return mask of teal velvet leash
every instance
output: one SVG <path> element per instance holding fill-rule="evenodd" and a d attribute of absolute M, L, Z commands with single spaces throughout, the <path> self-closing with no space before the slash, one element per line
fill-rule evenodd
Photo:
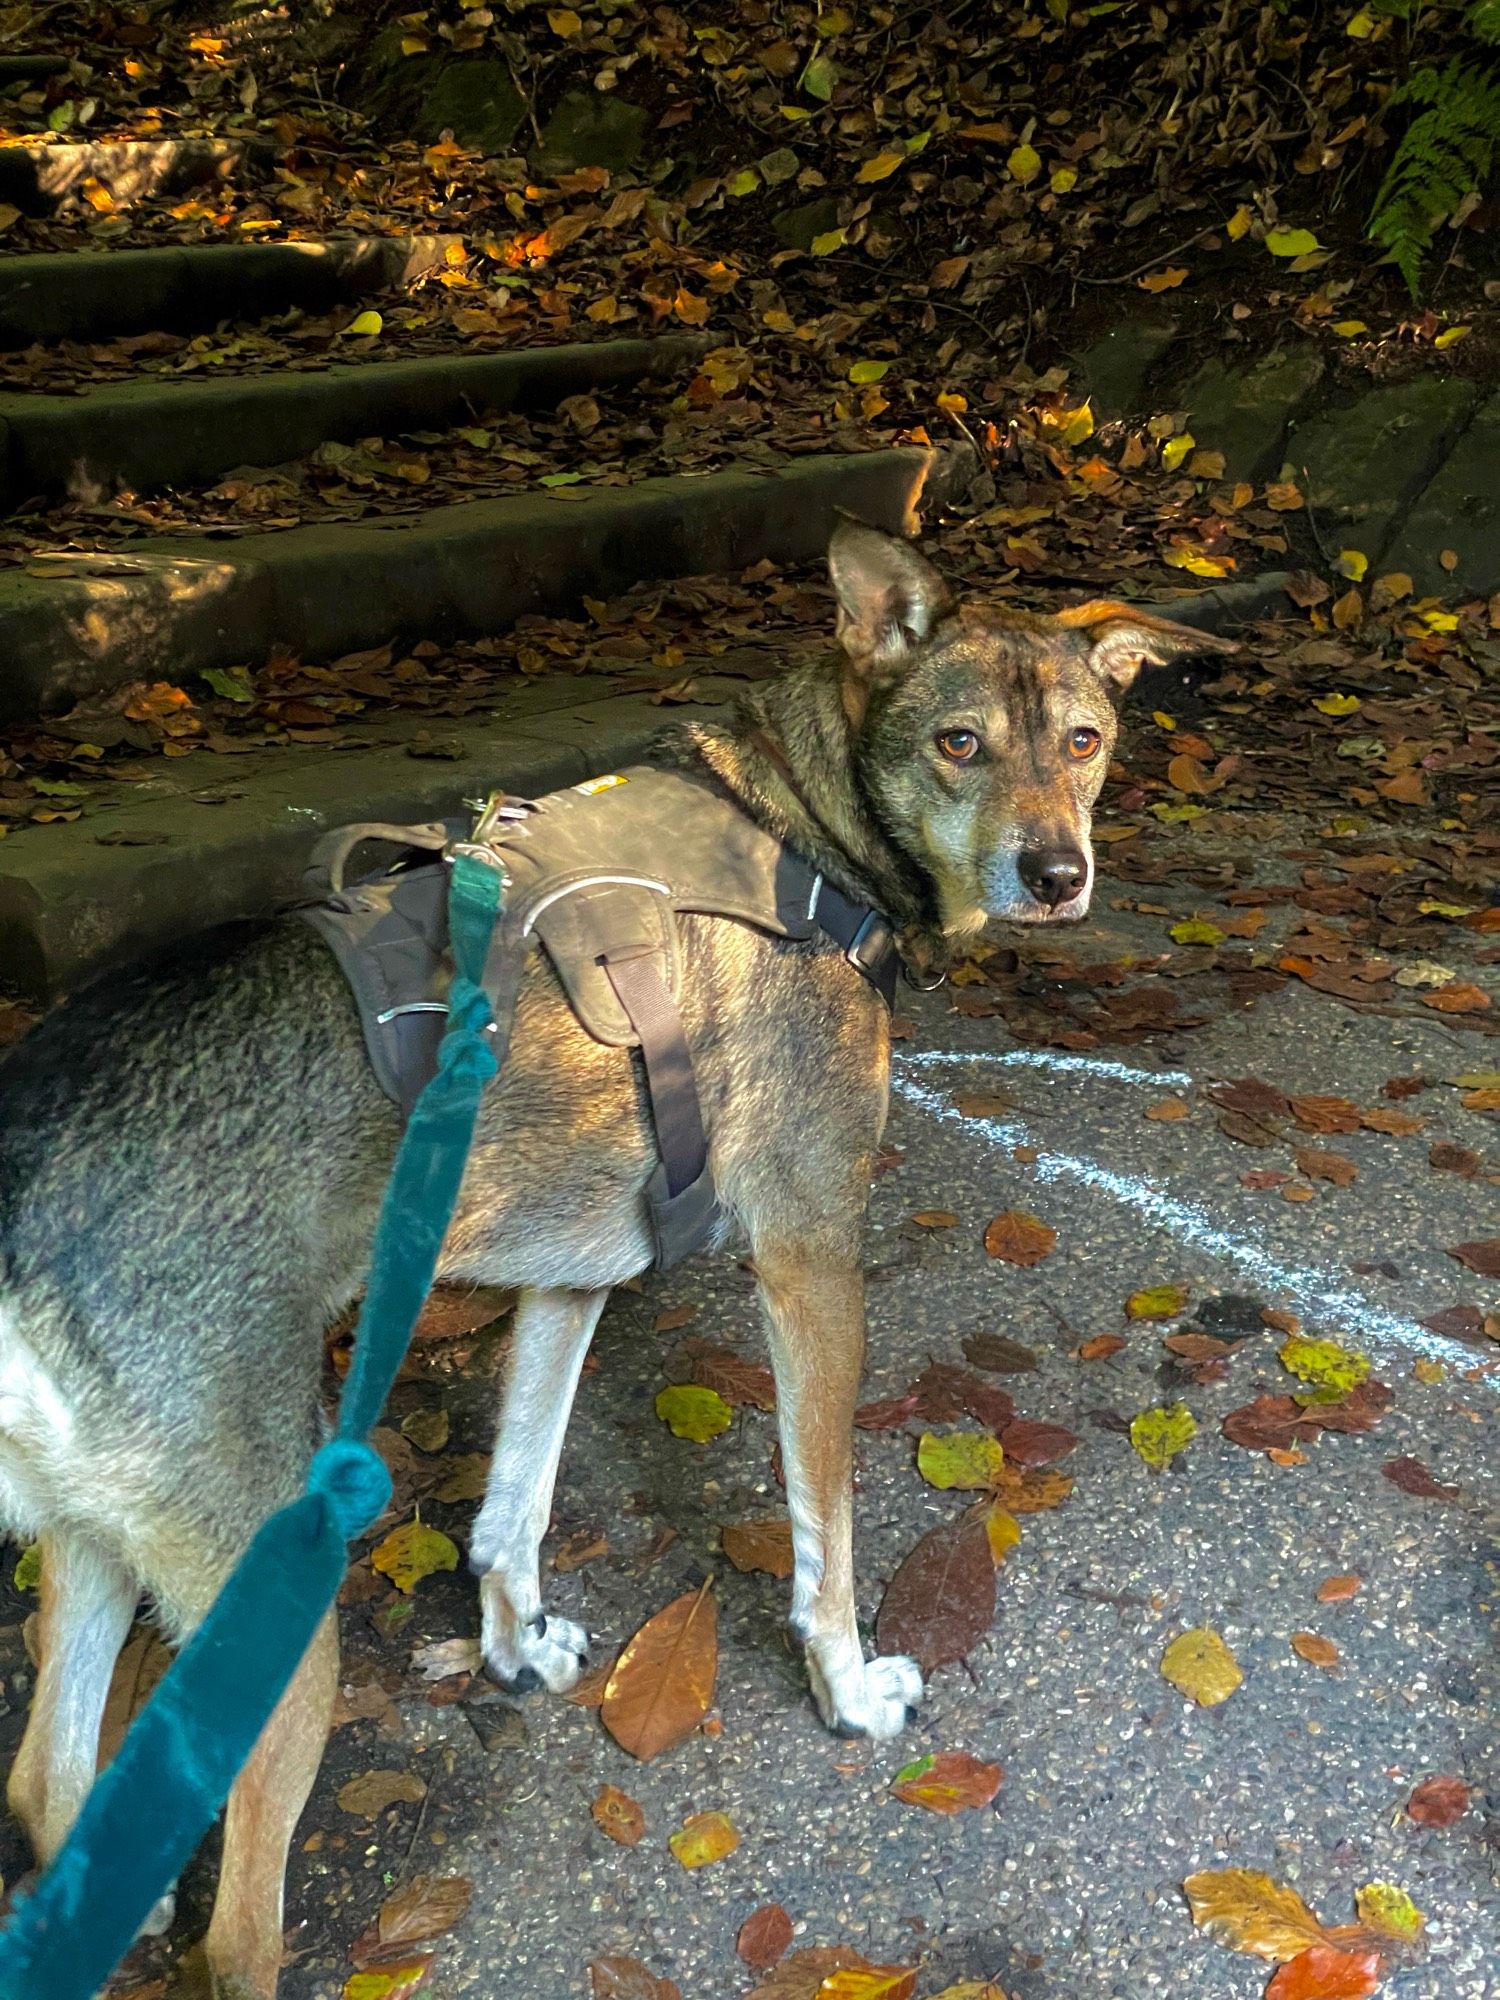
<path fill-rule="evenodd" d="M 376 1520 L 390 1497 L 390 1476 L 367 1437 L 383 1408 L 431 1284 L 458 1196 L 484 1088 L 502 1059 L 520 966 L 508 967 L 498 1024 L 483 981 L 505 880 L 497 864 L 462 846 L 452 855 L 449 894 L 450 938 L 455 970 L 438 1070 L 413 1109 L 383 1201 L 335 1437 L 313 1457 L 304 1494 L 265 1521 L 216 1601 L 132 1724 L 116 1757 L 96 1782 L 65 1844 L 0 1936 L 0 2000 L 92 2000 L 208 1830 L 342 1584 L 349 1543 Z"/>

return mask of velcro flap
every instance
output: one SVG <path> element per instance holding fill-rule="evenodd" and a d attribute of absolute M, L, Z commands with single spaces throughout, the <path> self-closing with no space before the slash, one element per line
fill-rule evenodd
<path fill-rule="evenodd" d="M 609 1046 L 636 1046 L 637 1035 L 604 970 L 603 959 L 610 954 L 653 952 L 669 994 L 676 1000 L 681 992 L 680 946 L 674 913 L 666 896 L 636 884 L 583 882 L 548 903 L 533 920 L 533 926 L 580 1022 L 595 1039 Z"/>

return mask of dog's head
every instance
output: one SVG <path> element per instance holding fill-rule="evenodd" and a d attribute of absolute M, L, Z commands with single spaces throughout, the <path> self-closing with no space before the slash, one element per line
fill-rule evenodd
<path fill-rule="evenodd" d="M 1094 601 L 1048 616 L 959 605 L 937 571 L 902 540 L 852 521 L 834 530 L 828 561 L 837 598 L 843 705 L 857 733 L 859 770 L 871 804 L 887 831 L 935 883 L 941 926 L 950 936 L 975 931 L 991 918 L 1023 922 L 1067 921 L 1087 914 L 1093 882 L 1091 819 L 1117 733 L 1117 705 L 1142 666 L 1197 652 L 1237 651 L 1231 643 L 1111 600 Z"/>

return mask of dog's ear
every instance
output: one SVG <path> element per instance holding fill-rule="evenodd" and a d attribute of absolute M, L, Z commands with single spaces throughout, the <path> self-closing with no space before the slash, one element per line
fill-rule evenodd
<path fill-rule="evenodd" d="M 1113 689 L 1123 694 L 1147 663 L 1162 665 L 1184 655 L 1209 653 L 1234 654 L 1240 650 L 1238 643 L 1170 620 L 1116 600 L 1092 600 L 1057 613 L 1055 622 L 1067 629 L 1081 631 L 1089 644 L 1089 663 Z"/>
<path fill-rule="evenodd" d="M 896 666 L 954 607 L 953 595 L 940 575 L 907 541 L 847 518 L 834 529 L 829 548 L 829 571 L 838 601 L 837 637 L 853 666 L 864 674 Z"/>

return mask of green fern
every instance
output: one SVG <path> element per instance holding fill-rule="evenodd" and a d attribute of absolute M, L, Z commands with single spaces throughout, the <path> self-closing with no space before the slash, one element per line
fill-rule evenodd
<path fill-rule="evenodd" d="M 1500 43 L 1500 0 L 1472 0 L 1465 24 L 1468 32 L 1479 41 L 1492 44 Z"/>
<path fill-rule="evenodd" d="M 1487 179 L 1500 136 L 1500 78 L 1455 59 L 1443 69 L 1419 68 L 1392 96 L 1390 103 L 1423 106 L 1403 135 L 1375 201 L 1368 228 L 1372 240 L 1386 247 L 1416 298 L 1421 267 L 1439 223 Z M 1500 14 L 1500 0 L 1481 0 L 1474 12 Z"/>

